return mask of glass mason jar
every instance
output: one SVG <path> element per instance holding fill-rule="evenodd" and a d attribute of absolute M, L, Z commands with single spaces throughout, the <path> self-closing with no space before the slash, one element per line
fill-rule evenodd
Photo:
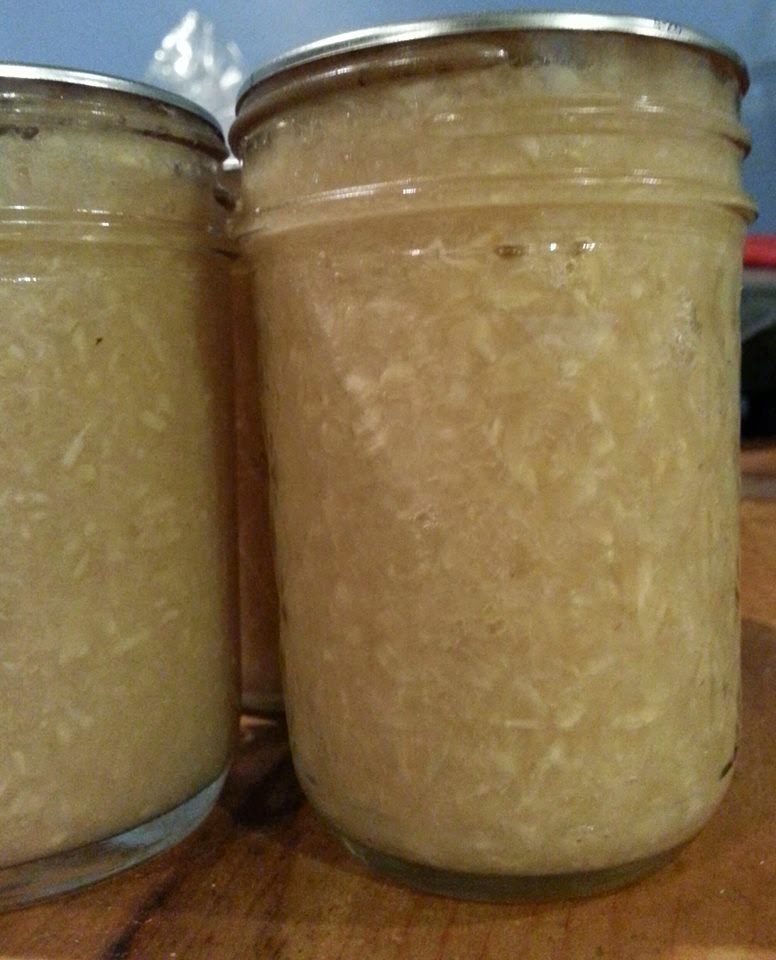
<path fill-rule="evenodd" d="M 260 372 L 256 325 L 254 319 L 250 270 L 244 259 L 238 256 L 233 263 L 232 282 L 232 315 L 234 327 L 235 412 L 236 428 L 236 484 L 238 521 L 241 701 L 243 711 L 252 714 L 275 714 L 283 711 L 282 687 L 278 643 L 278 603 L 273 560 L 269 508 L 269 483 L 260 404 Z M 239 205 L 240 171 L 231 157 L 224 175 L 231 194 L 230 202 L 235 206 Z"/>
<path fill-rule="evenodd" d="M 230 140 L 244 163 L 242 245 L 253 266 L 265 367 L 264 399 L 272 479 L 287 710 L 296 768 L 309 799 L 358 857 L 419 887 L 474 898 L 579 894 L 614 887 L 657 866 L 701 828 L 727 789 L 735 755 L 739 695 L 737 577 L 738 307 L 743 231 L 754 211 L 739 182 L 747 138 L 737 116 L 746 70 L 732 52 L 693 32 L 649 19 L 536 14 L 473 17 L 379 29 L 313 44 L 254 75 L 241 99 Z"/>
<path fill-rule="evenodd" d="M 236 718 L 235 579 L 232 468 L 232 365 L 227 302 L 230 263 L 217 175 L 226 148 L 213 121 L 188 102 L 144 85 L 72 71 L 7 64 L 0 66 L 0 413 L 2 424 L 0 468 L 0 800 L 0 906 L 15 905 L 85 884 L 129 866 L 181 839 L 201 821 L 216 801 L 230 754 Z"/>

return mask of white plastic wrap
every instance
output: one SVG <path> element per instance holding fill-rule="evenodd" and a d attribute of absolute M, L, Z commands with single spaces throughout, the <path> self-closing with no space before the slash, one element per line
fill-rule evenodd
<path fill-rule="evenodd" d="M 237 91 L 245 76 L 243 56 L 235 41 L 224 41 L 217 35 L 215 25 L 196 10 L 190 10 L 174 28 L 165 36 L 146 70 L 145 79 L 150 83 L 163 87 L 199 103 L 214 115 L 226 132 L 233 119 Z"/>

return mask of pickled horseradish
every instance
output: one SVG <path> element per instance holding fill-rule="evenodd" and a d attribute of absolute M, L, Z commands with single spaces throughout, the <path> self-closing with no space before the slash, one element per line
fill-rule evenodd
<path fill-rule="evenodd" d="M 253 265 L 265 366 L 264 400 L 272 470 L 287 707 L 295 762 L 307 796 L 356 853 L 375 866 L 423 887 L 466 896 L 592 892 L 637 876 L 696 833 L 713 812 L 729 784 L 736 746 L 739 687 L 739 627 L 737 597 L 738 302 L 742 235 L 752 207 L 741 191 L 739 166 L 747 142 L 736 112 L 745 75 L 739 63 L 693 33 L 661 31 L 659 23 L 602 18 L 594 32 L 576 30 L 577 17 L 515 17 L 440 22 L 440 36 L 417 40 L 384 34 L 351 49 L 320 46 L 257 80 L 242 98 L 231 140 L 245 160 L 242 243 Z"/>
<path fill-rule="evenodd" d="M 226 299 L 228 260 L 222 251 L 224 211 L 216 200 L 216 172 L 225 148 L 207 120 L 174 103 L 157 101 L 152 90 L 92 75 L 0 68 L 3 134 L 0 152 L 0 415 L 3 425 L 0 464 L 0 807 L 0 905 L 24 901 L 96 879 L 160 849 L 192 829 L 213 804 L 228 760 L 235 711 L 233 511 L 231 490 L 231 363 Z M 152 821 L 145 834 L 132 833 L 112 847 L 110 839 Z"/>
<path fill-rule="evenodd" d="M 269 511 L 268 469 L 260 408 L 259 357 L 249 271 L 239 258 L 233 266 L 231 307 L 234 335 L 234 349 L 236 452 L 236 486 L 238 519 L 241 694 L 242 709 L 247 713 L 280 713 L 283 709 L 282 686 L 278 646 L 278 604 L 272 553 Z"/>

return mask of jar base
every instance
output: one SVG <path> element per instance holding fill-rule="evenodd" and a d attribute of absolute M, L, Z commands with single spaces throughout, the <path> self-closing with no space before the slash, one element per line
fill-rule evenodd
<path fill-rule="evenodd" d="M 72 891 L 110 877 L 165 851 L 185 838 L 200 825 L 213 808 L 219 796 L 227 774 L 225 769 L 217 778 L 196 794 L 171 810 L 115 836 L 101 839 L 60 853 L 0 869 L 0 910 L 23 906 Z"/>
<path fill-rule="evenodd" d="M 424 892 L 465 900 L 498 902 L 520 900 L 541 901 L 584 897 L 606 893 L 630 884 L 656 871 L 671 861 L 678 853 L 678 847 L 641 860 L 610 868 L 571 873 L 528 876 L 518 876 L 499 874 L 479 874 L 441 869 L 404 860 L 373 849 L 338 832 L 339 837 L 348 851 L 372 870 L 402 884 Z"/>

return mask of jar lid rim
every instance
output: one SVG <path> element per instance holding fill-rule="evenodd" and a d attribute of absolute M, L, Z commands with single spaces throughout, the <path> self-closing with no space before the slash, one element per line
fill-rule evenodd
<path fill-rule="evenodd" d="M 0 79 L 50 82 L 119 92 L 162 103 L 180 110 L 206 123 L 223 139 L 222 129 L 216 118 L 203 107 L 195 102 L 168 90 L 146 83 L 112 75 L 59 66 L 21 62 L 8 61 L 0 63 Z"/>
<path fill-rule="evenodd" d="M 625 34 L 670 41 L 706 51 L 726 61 L 744 94 L 749 86 L 749 74 L 744 60 L 733 48 L 710 35 L 671 21 L 631 16 L 568 12 L 530 12 L 524 11 L 466 15 L 388 24 L 337 34 L 293 49 L 263 64 L 250 75 L 238 91 L 237 113 L 246 95 L 263 82 L 295 68 L 342 55 L 414 41 L 489 32 L 564 31 Z"/>

